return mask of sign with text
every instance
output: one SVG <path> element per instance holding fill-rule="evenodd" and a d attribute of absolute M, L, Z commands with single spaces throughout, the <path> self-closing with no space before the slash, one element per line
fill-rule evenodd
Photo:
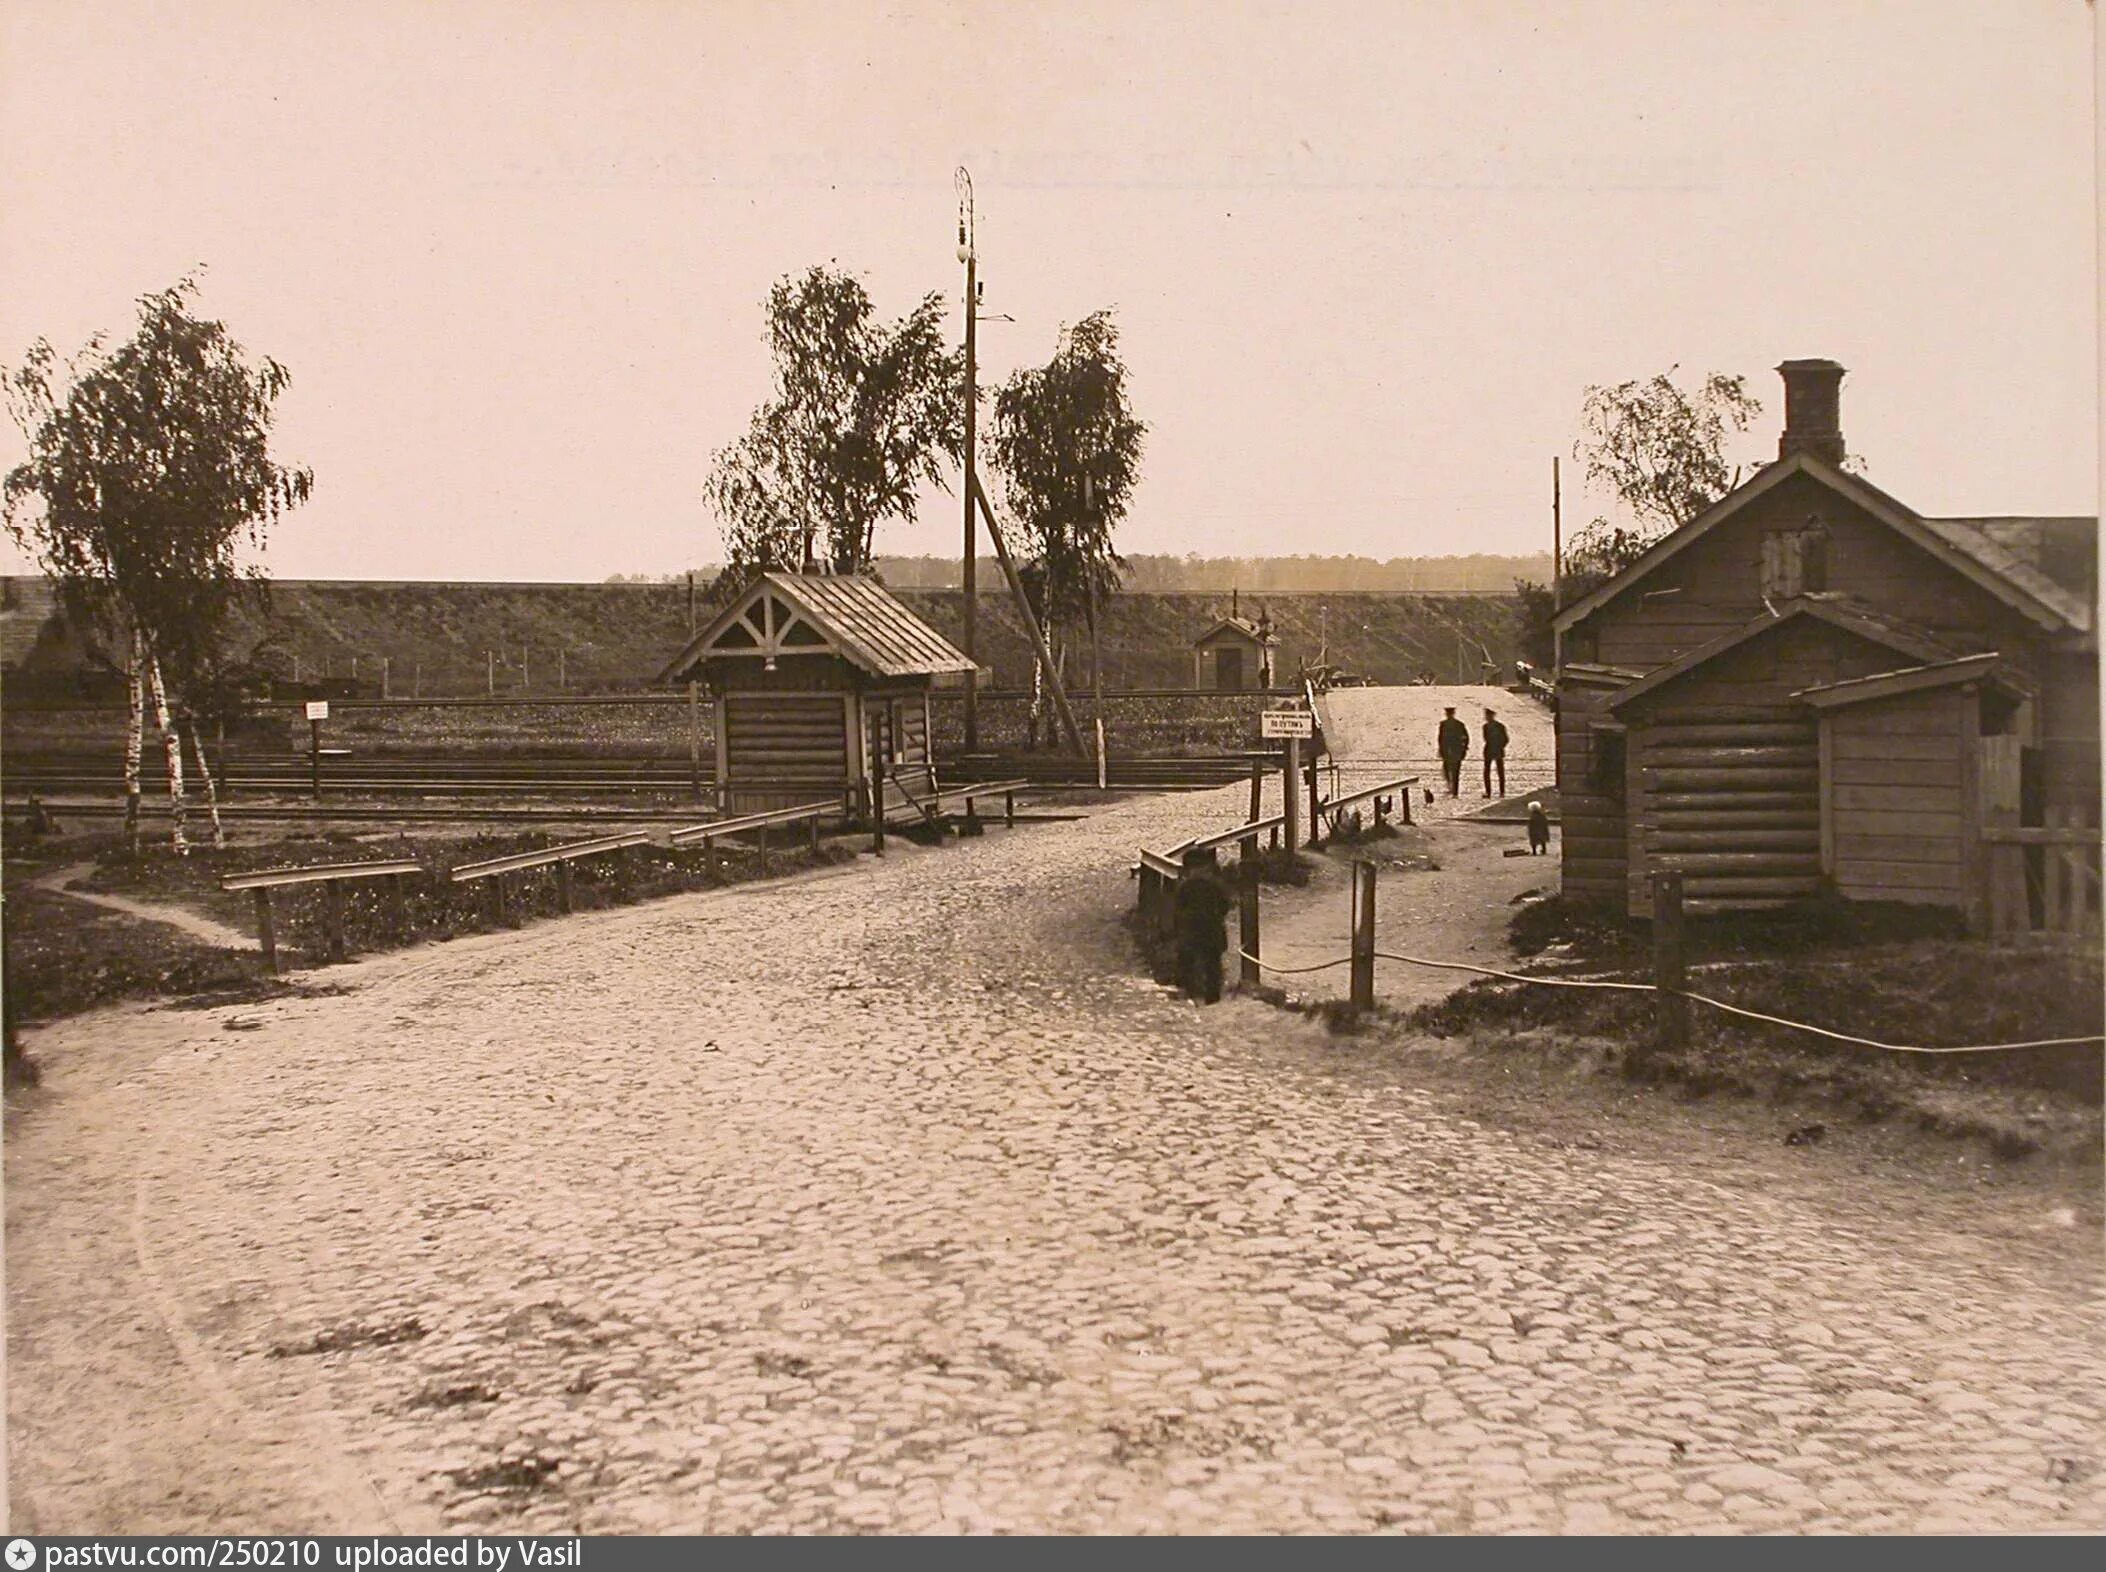
<path fill-rule="evenodd" d="M 1310 712 L 1298 710 L 1266 710 L 1261 712 L 1261 736 L 1268 739 L 1293 738 L 1312 738 L 1314 734 L 1314 720 Z"/>
<path fill-rule="evenodd" d="M 329 719 L 329 704 L 325 699 L 305 702 L 305 718 L 310 721 L 319 721 Z"/>

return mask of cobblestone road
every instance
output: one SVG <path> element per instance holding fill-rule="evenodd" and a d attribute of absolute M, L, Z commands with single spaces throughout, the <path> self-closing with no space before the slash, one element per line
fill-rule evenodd
<path fill-rule="evenodd" d="M 2068 1229 L 2030 1239 L 1978 1230 L 1965 1196 L 1768 1182 L 1779 1153 L 1726 1172 L 1502 1132 L 1255 1002 L 1198 1010 L 1130 977 L 1119 927 L 1131 851 L 1234 819 L 1235 791 L 1153 800 L 791 881 L 663 902 L 367 962 L 327 974 L 349 993 L 232 1010 L 100 1016 L 43 1034 L 51 1096 L 9 1133 L 10 1387 L 16 1526 L 43 1530 L 308 1526 L 617 1531 L 877 1530 L 1798 1530 L 2102 1527 L 2098 1250 Z"/>

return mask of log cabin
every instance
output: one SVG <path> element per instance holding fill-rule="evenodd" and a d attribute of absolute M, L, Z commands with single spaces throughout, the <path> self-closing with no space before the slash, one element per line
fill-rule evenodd
<path fill-rule="evenodd" d="M 736 815 L 839 798 L 860 815 L 868 814 L 877 782 L 888 813 L 936 791 L 929 692 L 937 682 L 973 671 L 972 663 L 873 578 L 856 574 L 765 572 L 754 575 L 660 673 L 661 682 L 706 684 L 714 707 L 717 788 L 721 812 Z"/>
<path fill-rule="evenodd" d="M 1783 906 L 1818 895 L 1945 906 L 1986 927 L 1994 875 L 1983 832 L 2008 826 L 2099 826 L 2099 697 L 2096 628 L 2096 517 L 1933 518 L 1920 514 L 1847 469 L 1838 398 L 1844 368 L 1826 359 L 1784 363 L 1785 417 L 1778 458 L 1557 616 L 1557 736 L 1563 890 L 1568 899 L 1648 914 L 1652 872 L 1679 869 L 1690 911 Z"/>

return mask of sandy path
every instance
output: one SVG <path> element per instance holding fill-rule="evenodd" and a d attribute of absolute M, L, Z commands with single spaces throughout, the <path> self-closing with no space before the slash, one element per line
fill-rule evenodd
<path fill-rule="evenodd" d="M 206 916 L 170 904 L 144 902 L 114 894 L 75 888 L 76 883 L 94 873 L 94 863 L 78 863 L 55 869 L 31 881 L 32 885 L 76 900 L 175 929 L 206 944 L 221 948 L 248 949 L 256 946 L 255 938 Z"/>

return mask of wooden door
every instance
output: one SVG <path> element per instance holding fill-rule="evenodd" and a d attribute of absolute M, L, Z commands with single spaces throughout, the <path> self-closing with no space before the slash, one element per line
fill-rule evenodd
<path fill-rule="evenodd" d="M 1243 650 L 1233 646 L 1220 646 L 1216 651 L 1217 689 L 1221 691 L 1240 691 L 1243 687 Z"/>

